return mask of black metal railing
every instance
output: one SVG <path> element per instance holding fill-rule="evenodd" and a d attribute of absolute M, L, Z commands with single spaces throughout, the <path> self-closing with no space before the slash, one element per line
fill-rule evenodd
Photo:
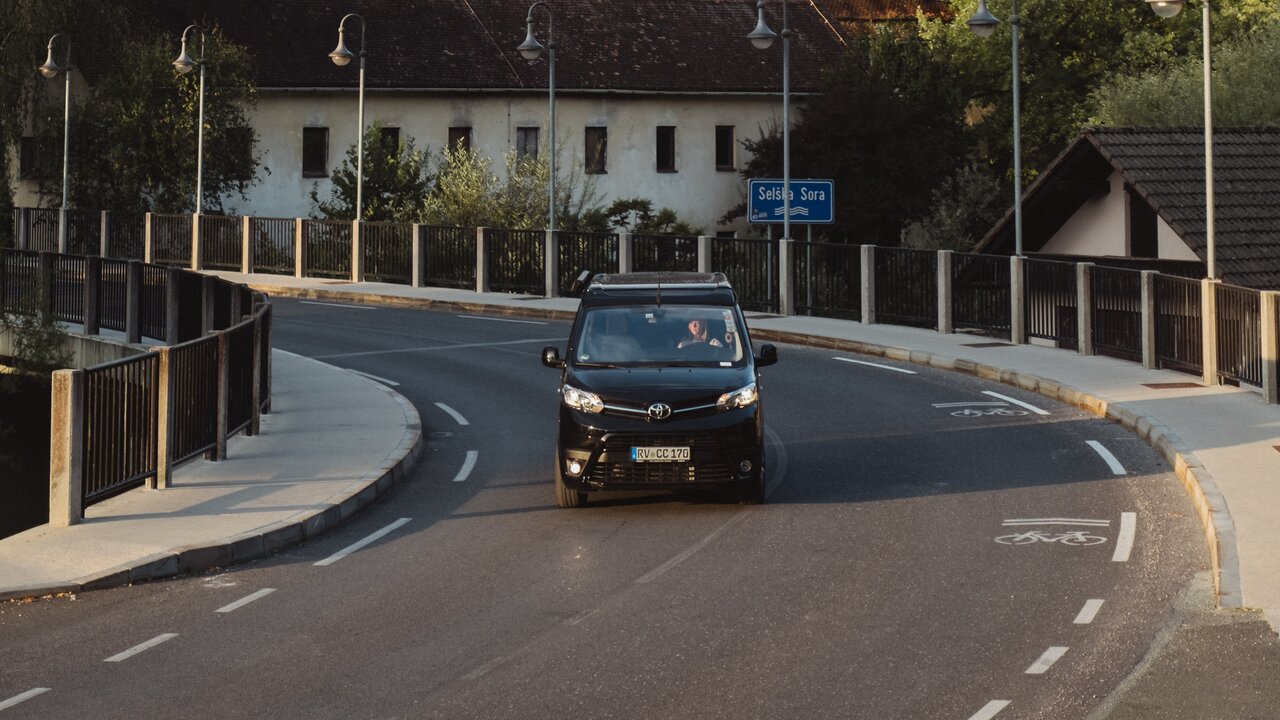
<path fill-rule="evenodd" d="M 877 321 L 917 327 L 937 328 L 937 253 L 933 251 L 898 248 L 888 248 L 876 247 L 875 252 L 875 290 Z"/>
<path fill-rule="evenodd" d="M 255 363 L 257 359 L 254 354 L 255 334 L 255 323 L 252 318 L 230 328 L 225 332 L 226 354 L 228 381 L 227 410 L 227 433 L 232 434 L 245 429 L 251 423 L 253 415 L 254 377 Z"/>
<path fill-rule="evenodd" d="M 424 284 L 428 286 L 467 289 L 474 289 L 476 285 L 476 268 L 477 260 L 475 228 L 444 227 L 438 226 L 421 226 L 423 239 Z"/>
<path fill-rule="evenodd" d="M 692 272 L 698 270 L 698 258 L 697 237 L 690 236 L 635 234 L 633 238 L 633 269 L 638 272 L 681 271 Z"/>
<path fill-rule="evenodd" d="M 101 240 L 101 212 L 95 211 L 69 209 L 67 213 L 68 224 L 67 253 L 78 255 L 99 255 Z"/>
<path fill-rule="evenodd" d="M 1158 364 L 1162 367 L 1199 373 L 1203 371 L 1203 341 L 1201 283 L 1197 281 L 1157 274 L 1154 281 L 1156 324 L 1156 355 Z"/>
<path fill-rule="evenodd" d="M 151 262 L 159 265 L 190 266 L 192 261 L 192 229 L 193 215 L 174 215 L 152 214 L 151 219 Z"/>
<path fill-rule="evenodd" d="M 140 485 L 157 471 L 156 435 L 157 425 L 158 353 L 143 355 L 97 366 L 84 371 L 84 407 L 82 415 L 83 467 L 82 493 L 85 506 Z"/>
<path fill-rule="evenodd" d="M 1215 284 L 1216 296 L 1218 374 L 1221 379 L 1262 387 L 1261 306 L 1261 297 L 1258 291 L 1238 287 Z"/>
<path fill-rule="evenodd" d="M 733 287 L 738 300 L 743 309 L 767 312 L 777 312 L 779 308 L 779 261 L 777 240 L 755 239 L 713 238 L 711 242 L 711 267 L 717 271 L 724 273 Z"/>
<path fill-rule="evenodd" d="M 141 334 L 147 337 L 162 339 L 166 338 L 167 320 L 167 285 L 168 269 L 151 265 L 144 265 L 142 269 L 140 322 Z"/>
<path fill-rule="evenodd" d="M 216 270 L 240 271 L 242 269 L 243 239 L 242 219 L 238 217 L 207 215 L 200 215 L 200 238 L 203 267 Z"/>
<path fill-rule="evenodd" d="M 107 226 L 107 256 L 113 258 L 139 260 L 144 259 L 145 251 L 146 215 L 142 213 L 132 213 L 110 212 L 106 218 Z"/>
<path fill-rule="evenodd" d="M 412 280 L 412 265 L 414 234 L 414 226 L 405 224 L 365 222 L 360 225 L 361 239 L 365 261 L 364 273 L 367 280 L 379 282 L 410 284 Z"/>
<path fill-rule="evenodd" d="M 857 320 L 861 320 L 861 247 L 848 244 L 798 241 L 793 244 L 794 285 L 796 289 L 796 309 L 799 314 Z"/>
<path fill-rule="evenodd" d="M 70 323 L 82 323 L 84 319 L 84 285 L 87 278 L 88 258 L 82 255 L 52 255 L 51 300 L 53 317 L 60 321 Z"/>
<path fill-rule="evenodd" d="M 1142 322 L 1141 271 L 1098 266 L 1091 268 L 1092 340 L 1096 352 L 1141 362 L 1143 353 Z"/>
<path fill-rule="evenodd" d="M 491 289 L 496 292 L 542 295 L 545 289 L 545 279 L 543 274 L 546 232 L 539 230 L 521 230 L 485 229 L 489 245 L 488 269 Z"/>
<path fill-rule="evenodd" d="M 1052 341 L 1062 348 L 1075 349 L 1078 345 L 1078 302 L 1076 265 L 1064 262 L 1028 259 L 1024 263 L 1024 278 L 1025 298 L 1024 309 L 1027 337 Z"/>
<path fill-rule="evenodd" d="M 211 335 L 174 346 L 169 351 L 170 394 L 173 400 L 171 427 L 171 452 L 175 464 L 206 452 L 217 445 L 218 363 L 218 336 Z"/>
<path fill-rule="evenodd" d="M 952 307 L 952 320 L 954 327 L 984 331 L 993 336 L 1009 338 L 1011 334 L 1011 266 L 1007 257 L 962 253 L 953 253 L 951 257 Z"/>
<path fill-rule="evenodd" d="M 619 245 L 617 236 L 610 233 L 600 233 L 561 231 L 559 235 L 558 258 L 558 287 L 561 291 L 568 289 L 581 271 L 588 270 L 594 273 L 603 273 L 614 272 L 619 266 Z"/>
<path fill-rule="evenodd" d="M 58 248 L 59 219 L 60 210 L 51 208 L 32 208 L 27 210 L 26 250 L 49 252 L 56 252 Z"/>
<path fill-rule="evenodd" d="M 109 259 L 102 259 L 99 289 L 99 327 L 124 332 L 127 328 L 128 292 L 128 276 L 130 263 L 136 261 Z"/>
<path fill-rule="evenodd" d="M 257 273 L 292 274 L 296 273 L 295 256 L 296 219 L 262 218 L 250 218 L 250 229 L 253 257 L 253 266 L 250 271 Z"/>
<path fill-rule="evenodd" d="M 303 220 L 303 241 L 305 249 L 305 274 L 309 276 L 349 279 L 351 275 L 353 223 L 344 221 Z"/>

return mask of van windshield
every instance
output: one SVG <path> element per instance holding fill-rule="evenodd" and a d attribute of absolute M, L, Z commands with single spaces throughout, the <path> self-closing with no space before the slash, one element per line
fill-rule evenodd
<path fill-rule="evenodd" d="M 583 318 L 575 345 L 576 363 L 591 365 L 684 365 L 736 365 L 744 359 L 741 324 L 732 308 L 722 306 L 674 305 L 642 305 L 638 306 L 605 306 L 589 309 Z"/>

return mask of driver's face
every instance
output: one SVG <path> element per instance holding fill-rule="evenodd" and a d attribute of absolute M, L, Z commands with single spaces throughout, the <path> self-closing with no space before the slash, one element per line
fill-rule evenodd
<path fill-rule="evenodd" d="M 703 333 L 704 329 L 703 321 L 697 319 L 689 320 L 688 326 L 689 332 L 694 335 L 700 335 Z"/>

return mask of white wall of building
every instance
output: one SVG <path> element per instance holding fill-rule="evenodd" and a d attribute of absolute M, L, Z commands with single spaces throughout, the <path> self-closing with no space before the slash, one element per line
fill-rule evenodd
<path fill-rule="evenodd" d="M 1105 194 L 1088 199 L 1040 251 L 1051 254 L 1107 256 L 1129 256 L 1128 197 L 1123 179 L 1117 170 L 1107 179 L 1111 189 Z M 1158 258 L 1163 259 L 1197 261 L 1196 255 L 1164 220 L 1157 215 Z"/>

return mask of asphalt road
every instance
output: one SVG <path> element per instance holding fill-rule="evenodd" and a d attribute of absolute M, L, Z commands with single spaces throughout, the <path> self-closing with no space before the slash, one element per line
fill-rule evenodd
<path fill-rule="evenodd" d="M 767 505 L 747 506 L 661 493 L 596 496 L 580 511 L 555 508 L 551 482 L 557 375 L 538 362 L 542 346 L 563 343 L 569 325 L 281 300 L 275 309 L 275 345 L 393 383 L 421 412 L 428 448 L 412 479 L 323 539 L 248 565 L 197 576 L 0 609 L 0 717 L 199 718 L 871 718 L 933 719 L 1082 718 L 1117 704 L 1112 694 L 1140 666 L 1209 566 L 1202 535 L 1176 478 L 1148 446 L 1113 424 L 1017 389 L 905 363 L 782 346 L 779 364 L 762 371 L 771 478 Z M 56 686 L 59 691 L 3 709 L 8 690 Z"/>

